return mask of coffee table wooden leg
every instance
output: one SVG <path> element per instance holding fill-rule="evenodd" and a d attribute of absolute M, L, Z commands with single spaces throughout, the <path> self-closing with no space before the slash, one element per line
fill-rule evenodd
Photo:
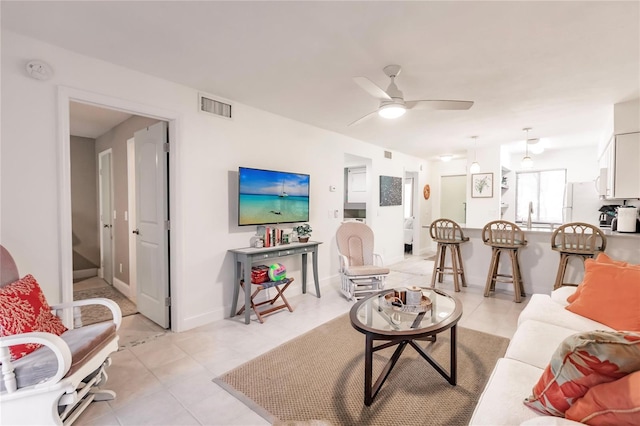
<path fill-rule="evenodd" d="M 366 335 L 365 362 L 365 380 L 364 401 L 366 406 L 370 406 L 379 391 L 394 367 L 409 341 L 402 341 L 400 342 L 394 341 L 382 344 L 374 348 L 373 345 L 373 339 L 370 335 Z M 398 346 L 393 354 L 383 369 L 375 384 L 372 385 L 372 377 L 373 371 L 372 364 L 373 352 L 396 345 Z"/>
<path fill-rule="evenodd" d="M 450 338 L 451 342 L 450 365 L 450 374 L 449 383 L 456 386 L 457 380 L 457 344 L 456 346 L 457 338 L 457 324 L 450 328 L 451 332 Z"/>
<path fill-rule="evenodd" d="M 372 370 L 373 344 L 373 340 L 370 334 L 366 334 L 365 357 L 365 369 L 364 392 L 364 402 L 366 406 L 370 406 L 373 400 L 372 393 Z"/>

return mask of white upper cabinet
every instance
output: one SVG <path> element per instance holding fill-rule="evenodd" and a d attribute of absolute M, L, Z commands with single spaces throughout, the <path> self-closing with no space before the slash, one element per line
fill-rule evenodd
<path fill-rule="evenodd" d="M 613 198 L 618 199 L 640 198 L 640 132 L 625 134 L 615 136 L 615 160 L 614 169 Z"/>

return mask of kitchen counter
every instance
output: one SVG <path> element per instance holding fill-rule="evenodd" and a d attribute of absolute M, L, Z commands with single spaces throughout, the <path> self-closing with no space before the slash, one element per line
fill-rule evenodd
<path fill-rule="evenodd" d="M 551 249 L 551 235 L 553 231 L 548 227 L 542 228 L 524 229 L 528 244 L 520 250 L 520 263 L 526 294 L 541 293 L 547 294 L 552 291 L 556 276 L 560 257 L 559 253 Z M 466 278 L 469 285 L 480 286 L 484 288 L 491 258 L 491 248 L 481 241 L 482 228 L 463 228 L 465 236 L 469 237 L 469 242 L 459 245 L 464 264 Z M 640 264 L 640 233 L 621 233 L 603 229 L 607 239 L 606 253 L 613 259 Z M 584 273 L 583 263 L 577 258 L 570 258 L 565 277 L 565 282 L 580 284 Z M 500 273 L 510 273 L 511 269 L 507 256 L 503 255 L 500 266 Z M 498 291 L 507 291 L 513 294 L 513 288 L 511 284 L 499 283 L 497 287 Z"/>

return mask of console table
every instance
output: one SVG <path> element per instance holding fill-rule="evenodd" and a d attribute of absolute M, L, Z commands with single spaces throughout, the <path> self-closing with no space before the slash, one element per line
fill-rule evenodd
<path fill-rule="evenodd" d="M 307 260 L 307 254 L 312 253 L 312 264 L 316 293 L 317 298 L 321 297 L 319 285 L 317 259 L 318 257 L 318 246 L 322 243 L 311 241 L 305 243 L 292 243 L 272 247 L 262 248 L 240 248 L 228 250 L 234 254 L 235 269 L 234 270 L 234 291 L 230 317 L 235 317 L 240 287 L 240 280 L 244 278 L 248 282 L 250 282 L 251 276 L 251 270 L 253 263 L 264 260 L 296 255 L 302 255 L 302 292 L 306 294 Z M 245 323 L 250 324 L 251 300 L 251 291 L 245 291 Z"/>

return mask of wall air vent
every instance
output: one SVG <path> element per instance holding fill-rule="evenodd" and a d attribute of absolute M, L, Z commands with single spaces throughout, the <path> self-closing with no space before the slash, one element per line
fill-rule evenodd
<path fill-rule="evenodd" d="M 388 159 L 392 159 L 392 152 L 388 151 L 384 151 L 384 157 Z"/>
<path fill-rule="evenodd" d="M 199 108 L 200 112 L 211 114 L 220 117 L 230 119 L 232 118 L 232 104 L 230 103 L 214 99 L 207 95 L 199 94 Z"/>

